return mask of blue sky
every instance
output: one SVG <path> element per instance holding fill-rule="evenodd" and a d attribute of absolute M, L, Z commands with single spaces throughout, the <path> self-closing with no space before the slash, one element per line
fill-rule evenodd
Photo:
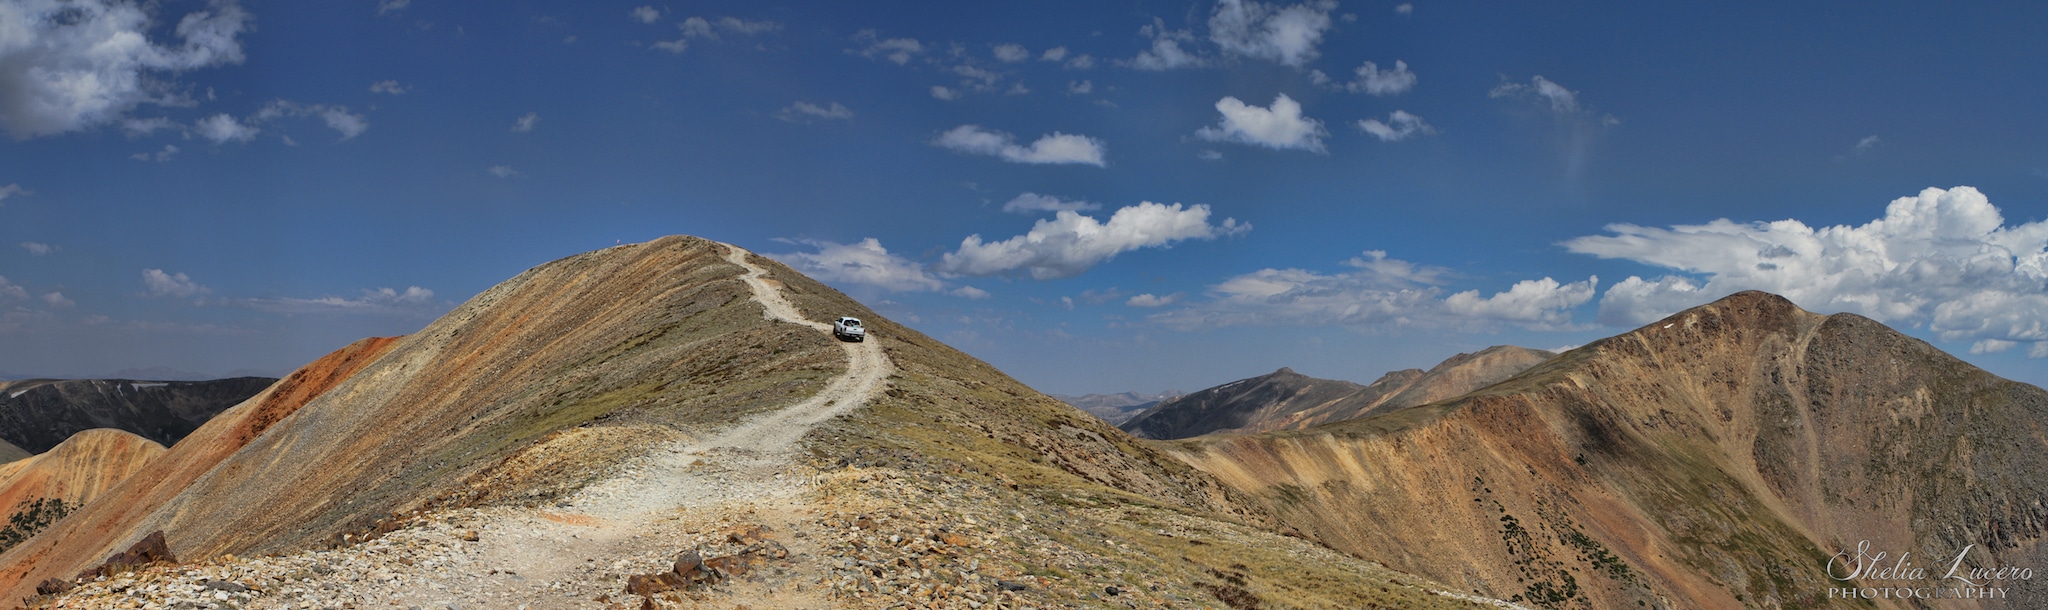
<path fill-rule="evenodd" d="M 287 370 L 361 336 L 410 333 L 456 304 L 528 267 L 577 252 L 683 232 L 729 242 L 781 259 L 1048 392 L 1196 389 L 1289 366 L 1309 375 L 1364 381 L 1498 343 L 1550 348 L 1580 344 L 1740 289 L 1771 289 L 1814 311 L 1868 314 L 2006 377 L 2048 384 L 2048 88 L 2048 7 L 2029 4 L 1754 3 L 1750 4 L 1357 2 L 593 3 L 386 1 L 283 3 L 0 0 L 0 282 L 0 373 L 90 375 L 158 365 L 206 374 Z"/>

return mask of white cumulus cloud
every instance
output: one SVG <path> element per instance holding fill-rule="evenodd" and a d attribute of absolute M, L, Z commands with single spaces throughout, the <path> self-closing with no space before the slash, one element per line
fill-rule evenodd
<path fill-rule="evenodd" d="M 1230 219 L 1211 224 L 1209 206 L 1143 202 L 1117 210 L 1106 223 L 1073 211 L 1058 211 L 1054 218 L 1038 220 L 1028 233 L 1000 241 L 986 242 L 977 234 L 965 238 L 957 251 L 945 254 L 936 268 L 941 272 L 975 276 L 989 276 L 1023 271 L 1036 279 L 1055 279 L 1076 275 L 1123 252 L 1149 247 L 1164 247 L 1188 239 L 1206 239 L 1249 232 L 1251 225 Z"/>
<path fill-rule="evenodd" d="M 1927 328 L 1944 340 L 2048 341 L 2048 220 L 2010 226 L 1984 194 L 1970 186 L 1930 189 L 1891 201 L 1882 217 L 1863 224 L 1814 227 L 1797 220 L 1740 223 L 1722 218 L 1705 224 L 1660 228 L 1623 224 L 1608 225 L 1609 235 L 1585 236 L 1562 242 L 1572 252 L 1639 262 L 1678 272 L 1652 280 L 1632 277 L 1610 288 L 1600 302 L 1600 321 L 1614 325 L 1637 325 L 1738 291 L 1756 289 L 1783 295 L 1805 308 L 1825 312 L 1850 311 L 1890 324 Z"/>
<path fill-rule="evenodd" d="M 63 308 L 75 306 L 76 302 L 66 297 L 59 292 L 51 292 L 43 294 L 40 299 L 52 308 Z"/>
<path fill-rule="evenodd" d="M 170 30 L 183 44 L 165 44 L 151 40 L 150 32 L 159 29 L 152 12 L 158 5 L 114 0 L 12 0 L 0 3 L 0 124 L 17 140 L 80 130 L 120 120 L 139 104 L 182 104 L 170 77 L 180 72 L 243 61 L 243 53 L 237 37 L 248 27 L 249 15 L 233 1 L 215 1 L 205 10 L 184 14 Z"/>
<path fill-rule="evenodd" d="M 1010 162 L 1032 164 L 1084 164 L 1105 167 L 1106 145 L 1100 140 L 1083 135 L 1056 132 L 1042 136 L 1028 147 L 1019 145 L 1011 134 L 984 129 L 976 125 L 962 125 L 944 133 L 933 144 L 960 153 L 995 156 Z"/>
<path fill-rule="evenodd" d="M 530 132 L 536 127 L 540 117 L 534 112 L 529 112 L 516 119 L 509 130 L 513 132 L 523 133 Z"/>
<path fill-rule="evenodd" d="M 407 92 L 409 88 L 401 84 L 395 80 L 384 80 L 373 83 L 368 90 L 374 93 L 383 93 L 393 95 L 402 95 Z"/>
<path fill-rule="evenodd" d="M 1003 205 L 1002 211 L 1012 213 L 1023 213 L 1094 210 L 1101 208 L 1100 204 L 1077 200 L 1063 200 L 1056 197 L 1028 192 L 1024 192 Z"/>
<path fill-rule="evenodd" d="M 160 269 L 145 269 L 142 273 L 148 296 L 166 296 L 182 298 L 210 293 L 210 289 L 197 283 L 184 273 L 168 273 Z"/>
<path fill-rule="evenodd" d="M 640 6 L 629 11 L 629 16 L 633 19 L 645 24 L 652 24 L 658 21 L 661 16 L 661 11 L 651 6 Z"/>
<path fill-rule="evenodd" d="M 1524 323 L 1539 327 L 1558 328 L 1568 325 L 1570 320 L 1570 310 L 1591 300 L 1595 295 L 1597 287 L 1597 276 L 1583 282 L 1561 283 L 1548 277 L 1537 280 L 1526 280 L 1518 282 L 1508 291 L 1482 298 L 1476 289 L 1451 295 L 1444 300 L 1444 308 L 1452 313 L 1467 317 Z"/>
<path fill-rule="evenodd" d="M 784 239 L 778 241 L 812 247 L 817 251 L 777 254 L 773 257 L 811 276 L 827 282 L 839 282 L 866 285 L 897 292 L 937 292 L 945 289 L 945 283 L 925 270 L 922 265 L 889 252 L 874 238 L 866 238 L 853 244 L 842 244 L 824 240 Z M 972 291 L 960 295 L 973 297 Z"/>
<path fill-rule="evenodd" d="M 5 200 L 11 197 L 18 196 L 29 195 L 33 193 L 27 190 L 16 183 L 11 183 L 0 187 L 0 205 L 4 205 Z"/>
<path fill-rule="evenodd" d="M 486 168 L 486 172 L 498 178 L 508 178 L 519 174 L 514 168 L 504 165 L 494 165 Z"/>
<path fill-rule="evenodd" d="M 1359 120 L 1356 125 L 1360 130 L 1372 135 L 1385 142 L 1397 142 L 1417 134 L 1430 134 L 1436 131 L 1420 117 L 1399 109 L 1390 114 L 1388 121 L 1382 122 L 1376 119 Z"/>
<path fill-rule="evenodd" d="M 1209 21 L 1210 39 L 1228 54 L 1272 60 L 1288 66 L 1300 67 L 1319 56 L 1316 47 L 1331 24 L 1329 12 L 1336 7 L 1335 1 L 1325 0 L 1287 6 L 1271 5 L 1249 0 L 1222 0 L 1216 7 Z"/>
<path fill-rule="evenodd" d="M 1233 97 L 1224 97 L 1214 105 L 1222 116 L 1220 125 L 1201 128 L 1195 135 L 1206 140 L 1243 143 L 1278 149 L 1301 149 L 1320 153 L 1326 150 L 1321 139 L 1328 135 L 1320 121 L 1303 116 L 1300 104 L 1284 94 L 1280 94 L 1269 108 L 1248 105 Z"/>
<path fill-rule="evenodd" d="M 23 242 L 19 245 L 33 256 L 38 257 L 46 256 L 60 249 L 47 243 L 33 242 Z"/>
<path fill-rule="evenodd" d="M 1230 278 L 1209 288 L 1204 302 L 1148 316 L 1153 321 L 1173 328 L 1196 329 L 1236 325 L 1343 326 L 1367 330 L 1408 327 L 1486 330 L 1505 323 L 1540 330 L 1568 328 L 1572 310 L 1593 298 L 1598 278 L 1564 284 L 1550 278 L 1518 282 L 1507 291 L 1482 298 L 1478 289 L 1443 296 L 1452 271 L 1388 257 L 1385 251 L 1373 250 L 1343 262 L 1349 270 L 1329 274 L 1294 268 L 1268 268 Z"/>

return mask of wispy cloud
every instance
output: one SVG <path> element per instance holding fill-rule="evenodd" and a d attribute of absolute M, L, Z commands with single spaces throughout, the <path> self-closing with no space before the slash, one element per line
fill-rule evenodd
<path fill-rule="evenodd" d="M 847 107 L 837 102 L 832 102 L 822 105 L 802 101 L 798 101 L 776 113 L 777 118 L 789 122 L 809 122 L 813 120 L 844 120 L 853 118 L 856 114 Z"/>
<path fill-rule="evenodd" d="M 1010 213 L 1034 213 L 1068 211 L 1083 211 L 1099 209 L 1101 204 L 1077 200 L 1063 200 L 1056 197 L 1029 192 L 1024 192 L 1004 204 L 1001 210 Z"/>
<path fill-rule="evenodd" d="M 402 290 L 387 288 L 363 289 L 358 297 L 282 298 L 253 298 L 228 301 L 227 304 L 268 312 L 288 314 L 335 314 L 426 315 L 446 310 L 450 304 L 437 301 L 432 290 L 416 286 L 410 286 Z"/>
<path fill-rule="evenodd" d="M 1408 328 L 1486 330 L 1505 324 L 1540 330 L 1571 329 L 1572 311 L 1595 296 L 1598 278 L 1566 283 L 1547 278 L 1517 282 L 1509 290 L 1485 296 L 1477 289 L 1445 295 L 1452 271 L 1392 258 L 1374 249 L 1344 262 L 1347 271 L 1325 273 L 1295 268 L 1269 268 L 1229 278 L 1209 288 L 1206 300 L 1148 316 L 1149 320 L 1173 328 L 1192 330 L 1228 326 L 1342 326 L 1365 330 Z"/>
<path fill-rule="evenodd" d="M 992 54 L 997 60 L 1007 63 L 1015 63 L 1030 60 L 1031 54 L 1027 48 L 1018 44 L 1000 44 L 993 47 Z"/>
<path fill-rule="evenodd" d="M 1384 142 L 1397 142 L 1418 134 L 1431 134 L 1436 131 L 1420 117 L 1400 110 L 1391 113 L 1387 122 L 1382 122 L 1376 119 L 1359 120 L 1356 125 L 1360 130 L 1374 136 Z"/>
<path fill-rule="evenodd" d="M 185 273 L 168 273 L 160 269 L 145 269 L 142 273 L 142 279 L 148 296 L 181 298 L 209 294 L 211 290 L 193 280 Z"/>
<path fill-rule="evenodd" d="M 1376 96 L 1397 95 L 1412 90 L 1418 82 L 1418 77 L 1409 69 L 1405 61 L 1397 60 L 1393 69 L 1383 70 L 1375 62 L 1367 61 L 1354 71 L 1355 79 L 1345 83 L 1334 83 L 1331 78 L 1317 70 L 1310 73 L 1311 79 L 1318 84 L 1329 86 L 1355 93 L 1364 93 Z"/>
<path fill-rule="evenodd" d="M 853 40 L 859 46 L 847 52 L 871 59 L 879 57 L 899 65 L 906 65 L 914 58 L 925 52 L 925 46 L 914 38 L 881 38 L 874 29 L 860 30 L 854 35 Z"/>
<path fill-rule="evenodd" d="M 1022 272 L 1035 279 L 1055 279 L 1077 275 L 1124 252 L 1145 248 L 1165 247 L 1188 239 L 1207 239 L 1244 233 L 1252 226 L 1229 218 L 1212 224 L 1209 206 L 1143 202 L 1119 209 L 1106 222 L 1071 211 L 1058 211 L 1053 219 L 1040 219 L 1028 233 L 1000 241 L 984 241 L 979 234 L 968 236 L 955 252 L 945 254 L 936 268 L 945 273 L 978 276 L 999 275 Z"/>
<path fill-rule="evenodd" d="M 176 145 L 166 144 L 163 148 L 153 153 L 149 152 L 136 153 L 129 158 L 147 162 L 152 161 L 160 163 L 170 161 L 180 150 Z"/>
<path fill-rule="evenodd" d="M 1504 81 L 1489 92 L 1489 97 L 1496 98 L 1527 99 L 1535 99 L 1545 101 L 1553 112 L 1563 114 L 1579 112 L 1578 93 L 1567 88 L 1540 75 L 1534 75 L 1529 84 Z"/>
<path fill-rule="evenodd" d="M 934 145 L 961 153 L 994 156 L 1013 163 L 1038 164 L 1081 164 L 1105 167 L 1106 145 L 1100 140 L 1083 135 L 1056 132 L 1042 136 L 1028 147 L 1017 144 L 1012 134 L 985 129 L 975 125 L 962 125 L 944 133 L 934 141 Z"/>
<path fill-rule="evenodd" d="M 1155 18 L 1152 24 L 1141 27 L 1139 35 L 1151 39 L 1151 46 L 1131 59 L 1120 63 L 1139 70 L 1159 71 L 1207 66 L 1207 60 L 1183 48 L 1183 44 L 1191 43 L 1196 39 L 1190 30 L 1174 30 L 1167 28 L 1163 20 Z"/>
<path fill-rule="evenodd" d="M 531 132 L 537 125 L 540 119 L 537 113 L 533 112 L 529 112 L 515 119 L 509 130 L 516 133 L 522 133 Z"/>
<path fill-rule="evenodd" d="M 247 142 L 252 140 L 261 130 L 253 125 L 246 124 L 225 113 L 220 113 L 201 119 L 194 124 L 192 131 L 199 136 L 215 143 L 236 142 Z"/>

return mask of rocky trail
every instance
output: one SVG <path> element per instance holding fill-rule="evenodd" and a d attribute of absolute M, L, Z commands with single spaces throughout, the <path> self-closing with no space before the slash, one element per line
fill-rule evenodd
<path fill-rule="evenodd" d="M 847 355 L 848 369 L 810 398 L 711 434 L 655 447 L 619 468 L 617 473 L 551 505 L 537 508 L 499 507 L 448 511 L 364 544 L 281 557 L 233 558 L 157 578 L 127 579 L 90 584 L 59 602 L 57 607 L 104 607 L 82 597 L 133 601 L 111 607 L 368 608 L 634 608 L 662 605 L 623 590 L 638 576 L 674 575 L 678 555 L 694 551 L 724 575 L 717 607 L 828 608 L 827 568 L 819 558 L 818 537 L 803 528 L 825 511 L 806 502 L 816 476 L 793 460 L 797 442 L 814 426 L 862 405 L 881 390 L 894 368 L 877 341 L 840 344 Z M 768 318 L 831 333 L 830 324 L 805 319 L 743 249 L 727 244 L 727 260 L 748 270 L 742 278 Z M 278 576 L 295 585 L 254 591 L 234 583 Z M 681 590 L 692 584 L 670 576 L 666 586 Z M 673 593 L 659 599 L 680 603 L 685 598 Z M 665 585 L 655 584 L 646 592 L 658 594 Z"/>

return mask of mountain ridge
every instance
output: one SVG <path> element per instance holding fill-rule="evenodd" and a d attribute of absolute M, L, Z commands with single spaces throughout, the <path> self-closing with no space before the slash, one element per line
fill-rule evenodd
<path fill-rule="evenodd" d="M 168 447 L 218 413 L 263 390 L 277 380 L 253 377 L 198 381 L 164 381 L 121 379 L 31 379 L 0 382 L 0 438 L 31 454 L 45 452 L 81 431 L 98 428 L 122 429 Z"/>
<path fill-rule="evenodd" d="M 1311 427 L 1447 399 L 1505 379 L 1551 357 L 1554 353 L 1512 346 L 1495 346 L 1471 353 L 1460 353 L 1426 370 L 1406 369 L 1389 372 L 1368 385 L 1309 377 L 1285 367 L 1267 375 L 1230 382 L 1176 398 L 1163 400 L 1119 425 L 1121 429 L 1144 438 L 1175 439 L 1214 433 L 1251 433 Z"/>
<path fill-rule="evenodd" d="M 1379 558 L 1395 568 L 1545 608 L 1798 606 L 1864 607 L 1871 602 L 1829 598 L 1828 587 L 1846 586 L 1823 572 L 1829 556 L 1867 541 L 1877 549 L 1947 557 L 1970 548 L 1964 566 L 2033 565 L 2048 557 L 2040 543 L 2048 502 L 2048 463 L 2043 460 L 2048 391 L 1990 374 L 1859 315 L 1807 313 L 1776 295 L 1746 291 L 1582 347 L 1454 400 L 1307 429 L 1172 441 L 1170 451 L 1262 501 L 1281 521 L 1341 550 Z M 2026 580 L 2011 584 L 2012 600 L 2041 599 L 2047 592 Z M 2016 601 L 1967 600 L 1961 607 L 2027 607 Z"/>

